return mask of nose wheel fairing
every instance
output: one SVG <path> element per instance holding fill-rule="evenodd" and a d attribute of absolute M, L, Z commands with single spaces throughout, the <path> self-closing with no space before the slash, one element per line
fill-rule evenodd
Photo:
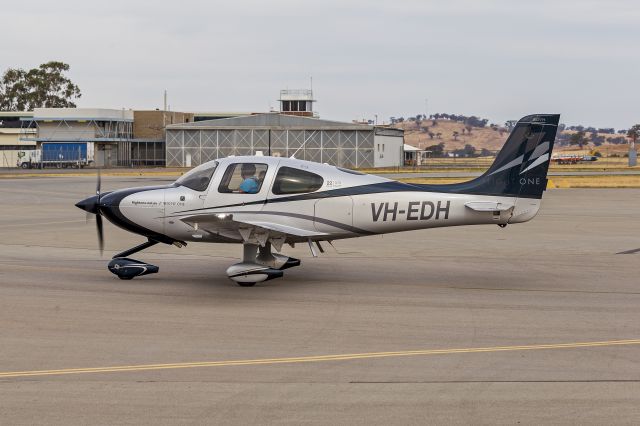
<path fill-rule="evenodd" d="M 159 267 L 154 265 L 127 258 L 114 258 L 108 265 L 108 270 L 123 280 L 129 280 L 134 278 L 140 276 L 156 273 L 159 271 Z"/>

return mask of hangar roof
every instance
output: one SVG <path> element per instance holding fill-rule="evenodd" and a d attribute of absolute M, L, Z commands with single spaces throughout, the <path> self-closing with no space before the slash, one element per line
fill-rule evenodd
<path fill-rule="evenodd" d="M 206 120 L 196 122 L 175 124 L 167 126 L 168 130 L 200 129 L 251 128 L 269 128 L 290 129 L 294 128 L 301 129 L 324 130 L 374 130 L 374 126 L 318 119 L 277 113 L 266 113 L 247 116 L 235 117 L 222 119 Z"/>

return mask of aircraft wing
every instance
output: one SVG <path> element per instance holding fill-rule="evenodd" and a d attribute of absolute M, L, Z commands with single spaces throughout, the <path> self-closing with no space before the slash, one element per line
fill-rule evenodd
<path fill-rule="evenodd" d="M 292 242 L 296 242 L 305 241 L 312 237 L 320 237 L 328 234 L 262 220 L 256 220 L 255 215 L 240 213 L 211 213 L 184 217 L 179 220 L 191 226 L 196 230 L 203 230 L 209 233 L 244 242 L 253 242 L 257 244 L 264 245 L 266 241 L 271 241 L 278 251 L 285 241 Z"/>

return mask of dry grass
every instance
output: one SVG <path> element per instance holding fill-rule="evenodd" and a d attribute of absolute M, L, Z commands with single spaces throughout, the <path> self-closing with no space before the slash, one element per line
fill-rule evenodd
<path fill-rule="evenodd" d="M 436 158 L 428 159 L 426 165 L 416 168 L 410 167 L 375 169 L 370 168 L 366 169 L 358 169 L 363 172 L 375 174 L 394 173 L 406 173 L 419 172 L 423 173 L 436 172 L 481 172 L 488 169 L 495 159 L 495 157 L 479 157 L 477 158 Z M 597 161 L 581 163 L 573 165 L 559 165 L 553 162 L 550 167 L 550 171 L 561 172 L 588 171 L 609 171 L 632 170 L 640 170 L 640 166 L 632 167 L 628 167 L 628 158 L 602 158 Z"/>
<path fill-rule="evenodd" d="M 553 177 L 549 180 L 548 189 L 561 188 L 640 188 L 640 175 L 628 176 L 604 175 L 606 176 L 565 176 Z M 468 178 L 405 178 L 400 180 L 401 182 L 423 184 L 446 184 L 463 182 L 469 180 Z"/>
<path fill-rule="evenodd" d="M 626 176 L 604 175 L 606 176 L 564 176 L 552 177 L 549 181 L 548 188 L 640 188 L 640 175 Z"/>

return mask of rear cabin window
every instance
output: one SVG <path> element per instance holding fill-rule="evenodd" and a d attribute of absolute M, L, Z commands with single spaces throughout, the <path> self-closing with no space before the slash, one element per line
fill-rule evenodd
<path fill-rule="evenodd" d="M 272 192 L 277 195 L 286 194 L 294 194 L 314 192 L 321 188 L 324 182 L 323 178 L 317 174 L 302 170 L 284 166 L 279 169 L 274 182 Z"/>

